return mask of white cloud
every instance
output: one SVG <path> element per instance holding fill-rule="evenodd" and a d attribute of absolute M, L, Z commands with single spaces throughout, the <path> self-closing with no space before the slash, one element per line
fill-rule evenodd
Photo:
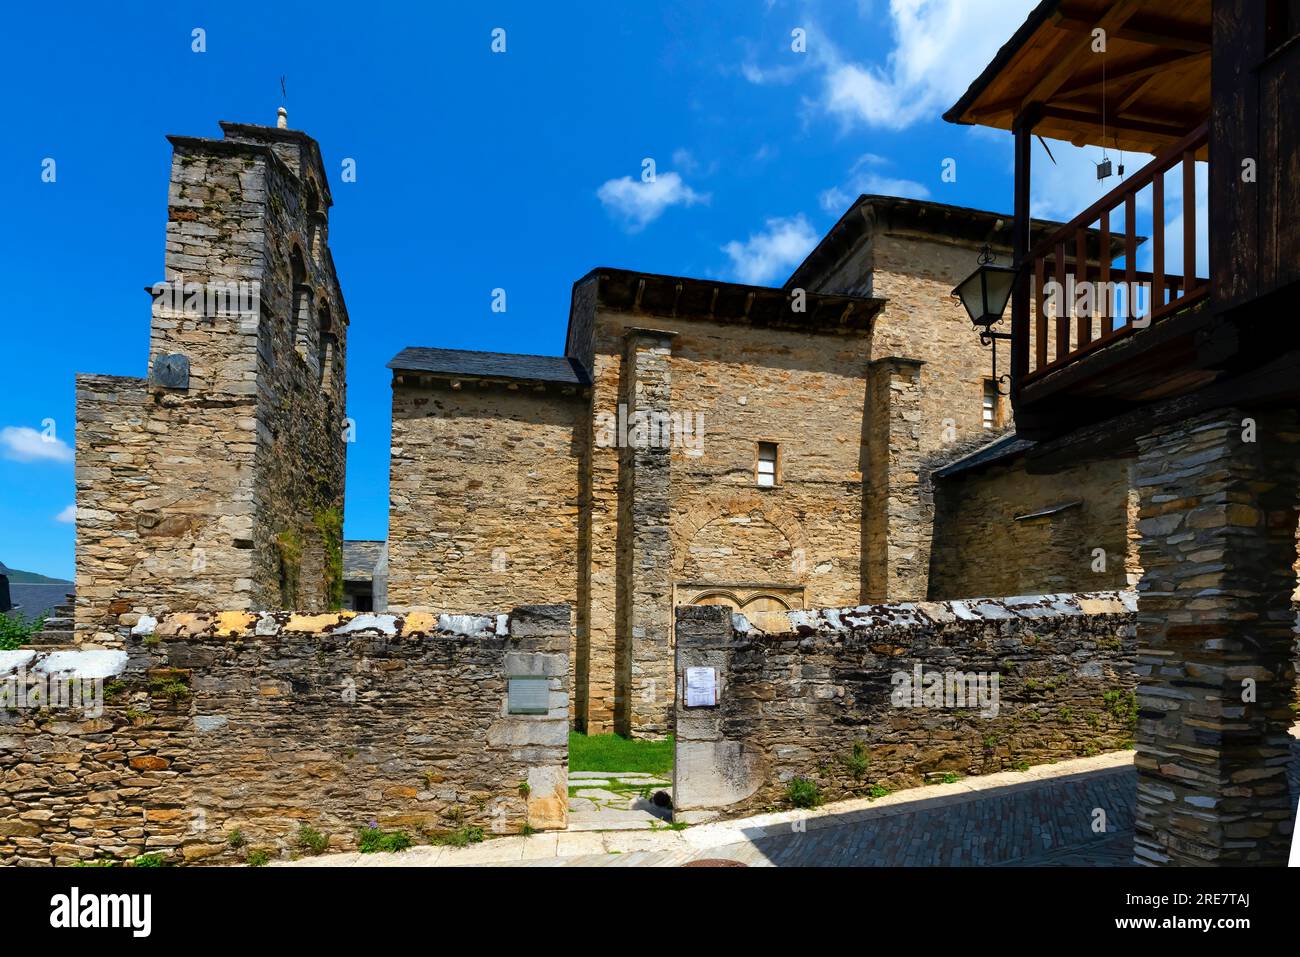
<path fill-rule="evenodd" d="M 47 435 L 32 428 L 24 426 L 7 426 L 0 430 L 0 450 L 7 459 L 20 462 L 52 461 L 57 462 L 72 462 L 74 458 L 73 450 L 63 441 L 52 435 Z"/>
<path fill-rule="evenodd" d="M 76 514 L 76 509 L 75 504 L 69 504 L 59 513 L 55 516 L 54 521 L 62 523 L 71 523 L 75 522 Z"/>
<path fill-rule="evenodd" d="M 638 232 L 662 215 L 667 208 L 677 205 L 688 206 L 708 203 L 711 195 L 697 193 L 684 183 L 677 172 L 665 172 L 659 174 L 650 182 L 628 176 L 607 181 L 598 188 L 597 195 L 606 210 L 623 220 L 629 232 Z"/>
<path fill-rule="evenodd" d="M 683 147 L 675 150 L 672 155 L 672 160 L 675 167 L 689 174 L 693 174 L 699 170 L 699 164 L 690 150 Z"/>
<path fill-rule="evenodd" d="M 792 83 L 803 71 L 800 67 L 784 65 L 762 68 L 752 62 L 747 62 L 740 67 L 740 72 L 749 83 L 756 85 L 786 85 Z"/>
<path fill-rule="evenodd" d="M 810 26 L 807 58 L 821 71 L 821 91 L 815 105 L 849 127 L 860 125 L 889 129 L 902 129 L 921 119 L 933 119 L 954 103 L 1023 20 L 1038 0 L 891 0 L 888 15 L 893 44 L 883 63 L 860 63 L 844 57 L 828 37 Z M 789 82 L 795 74 L 780 67 L 765 69 L 746 63 L 741 72 L 752 84 Z"/>
<path fill-rule="evenodd" d="M 763 284 L 783 275 L 801 262 L 817 243 L 818 236 L 803 214 L 790 218 L 768 218 L 764 230 L 750 235 L 745 242 L 731 241 L 721 248 L 732 260 L 733 272 L 740 281 L 749 284 Z"/>
<path fill-rule="evenodd" d="M 903 178 L 892 177 L 879 172 L 878 168 L 890 164 L 887 159 L 877 154 L 866 153 L 859 158 L 850 170 L 850 179 L 844 184 L 832 187 L 822 192 L 819 197 L 821 209 L 839 216 L 861 194 L 872 194 L 927 199 L 931 191 L 921 183 Z"/>

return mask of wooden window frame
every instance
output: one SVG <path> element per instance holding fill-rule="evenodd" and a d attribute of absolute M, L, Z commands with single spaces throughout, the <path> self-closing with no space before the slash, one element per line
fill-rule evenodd
<path fill-rule="evenodd" d="M 780 442 L 769 440 L 757 440 L 755 444 L 753 467 L 753 471 L 755 486 L 759 488 L 776 488 L 782 486 L 782 451 Z M 760 481 L 759 465 L 762 460 L 762 449 L 763 445 L 770 445 L 774 449 L 773 468 L 773 481 L 771 485 L 763 485 Z"/>

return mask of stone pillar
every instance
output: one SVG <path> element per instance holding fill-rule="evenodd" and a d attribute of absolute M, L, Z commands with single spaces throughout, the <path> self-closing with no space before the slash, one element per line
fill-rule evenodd
<path fill-rule="evenodd" d="M 630 329 L 626 334 L 623 367 L 623 402 L 628 426 L 620 457 L 619 574 L 619 627 L 617 637 L 616 730 L 625 735 L 658 738 L 672 732 L 673 666 L 670 643 L 672 606 L 672 547 L 670 533 L 670 475 L 671 435 L 667 427 L 671 401 L 670 353 L 673 333 L 654 330 Z"/>
<path fill-rule="evenodd" d="M 1228 408 L 1163 427 L 1140 439 L 1136 481 L 1140 496 L 1138 529 L 1142 576 L 1139 587 L 1136 863 L 1151 865 L 1285 865 L 1292 831 L 1287 777 L 1294 672 L 1291 655 L 1295 617 L 1290 601 L 1294 583 L 1298 435 L 1295 414 L 1289 410 L 1254 412 Z"/>
<path fill-rule="evenodd" d="M 549 687 L 549 711 L 543 715 L 510 715 L 508 708 L 508 693 L 503 697 L 501 717 L 489 730 L 489 741 L 508 743 L 510 758 L 526 760 L 528 792 L 526 796 L 528 824 L 538 830 L 567 828 L 568 803 L 568 756 L 570 651 L 572 630 L 571 612 L 567 605 L 539 605 L 517 607 L 509 617 L 508 630 L 514 646 L 503 657 L 503 678 L 522 676 L 547 677 Z"/>
<path fill-rule="evenodd" d="M 730 692 L 731 655 L 737 646 L 731 609 L 721 606 L 682 605 L 676 609 L 677 642 L 675 652 L 677 688 L 673 785 L 673 821 L 694 824 L 716 819 L 730 806 L 753 796 L 763 784 L 769 767 L 757 749 L 747 749 L 743 740 L 727 739 L 724 715 L 736 715 L 743 706 Z M 685 708 L 684 701 L 686 669 L 699 667 L 714 669 L 718 699 L 715 707 Z"/>
<path fill-rule="evenodd" d="M 920 360 L 892 356 L 874 360 L 869 367 L 867 417 L 868 464 L 864 484 L 864 598 L 869 601 L 925 600 L 928 590 L 929 557 L 933 520 L 933 493 L 928 474 L 922 476 L 921 458 Z"/>

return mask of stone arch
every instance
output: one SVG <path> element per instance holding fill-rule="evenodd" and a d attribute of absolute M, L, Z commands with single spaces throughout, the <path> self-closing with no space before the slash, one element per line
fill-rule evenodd
<path fill-rule="evenodd" d="M 319 296 L 320 305 L 317 310 L 317 347 L 318 381 L 321 386 L 327 389 L 332 387 L 334 378 L 334 366 L 337 354 L 337 340 L 334 323 L 328 297 Z"/>
<path fill-rule="evenodd" d="M 319 263 L 322 259 L 322 250 L 326 225 L 326 214 L 321 204 L 321 192 L 314 176 L 308 175 L 306 182 L 306 225 L 308 233 L 307 246 L 313 259 Z"/>
<path fill-rule="evenodd" d="M 309 327 L 311 320 L 311 288 L 308 283 L 307 261 L 299 237 L 295 235 L 291 239 L 289 260 L 290 270 L 290 317 L 289 330 L 291 343 L 296 347 L 305 328 Z"/>
<path fill-rule="evenodd" d="M 792 582 L 802 583 L 807 581 L 807 537 L 800 522 L 790 511 L 761 494 L 725 492 L 702 496 L 688 505 L 673 524 L 674 576 L 681 579 L 690 558 L 690 546 L 700 532 L 713 523 L 744 515 L 758 516 L 782 535 L 788 544 L 791 558 L 788 575 Z"/>

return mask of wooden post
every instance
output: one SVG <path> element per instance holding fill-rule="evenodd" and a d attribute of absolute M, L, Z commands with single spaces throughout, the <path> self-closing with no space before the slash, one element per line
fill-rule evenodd
<path fill-rule="evenodd" d="M 1016 118 L 1013 124 L 1014 142 L 1014 189 L 1013 264 L 1018 269 L 1012 292 L 1011 389 L 1014 398 L 1029 369 L 1030 312 L 1030 267 L 1027 257 L 1030 246 L 1030 180 L 1032 131 L 1037 119 L 1039 104 L 1032 104 Z"/>
<path fill-rule="evenodd" d="M 1153 210 L 1152 233 L 1153 252 L 1151 293 L 1150 297 L 1151 309 L 1153 313 L 1164 304 L 1165 284 L 1165 247 L 1164 224 L 1165 215 L 1164 184 L 1165 173 L 1161 171 L 1154 176 L 1152 183 L 1152 206 Z"/>
<path fill-rule="evenodd" d="M 1087 282 L 1089 277 L 1088 268 L 1087 233 L 1086 227 L 1081 226 L 1076 230 L 1075 255 L 1075 276 L 1076 286 L 1081 283 Z M 1092 311 L 1086 313 L 1081 309 L 1076 317 L 1076 338 L 1077 348 L 1081 349 L 1092 341 L 1092 324 L 1096 306 L 1094 301 Z"/>
<path fill-rule="evenodd" d="M 1183 164 L 1183 198 L 1184 256 L 1183 271 L 1186 293 L 1193 292 L 1198 283 L 1196 269 L 1196 203 L 1195 158 L 1194 150 L 1189 150 L 1184 153 Z"/>
<path fill-rule="evenodd" d="M 1139 318 L 1136 307 L 1136 194 L 1132 191 L 1126 196 L 1125 211 L 1125 285 L 1127 324 L 1133 324 Z"/>

